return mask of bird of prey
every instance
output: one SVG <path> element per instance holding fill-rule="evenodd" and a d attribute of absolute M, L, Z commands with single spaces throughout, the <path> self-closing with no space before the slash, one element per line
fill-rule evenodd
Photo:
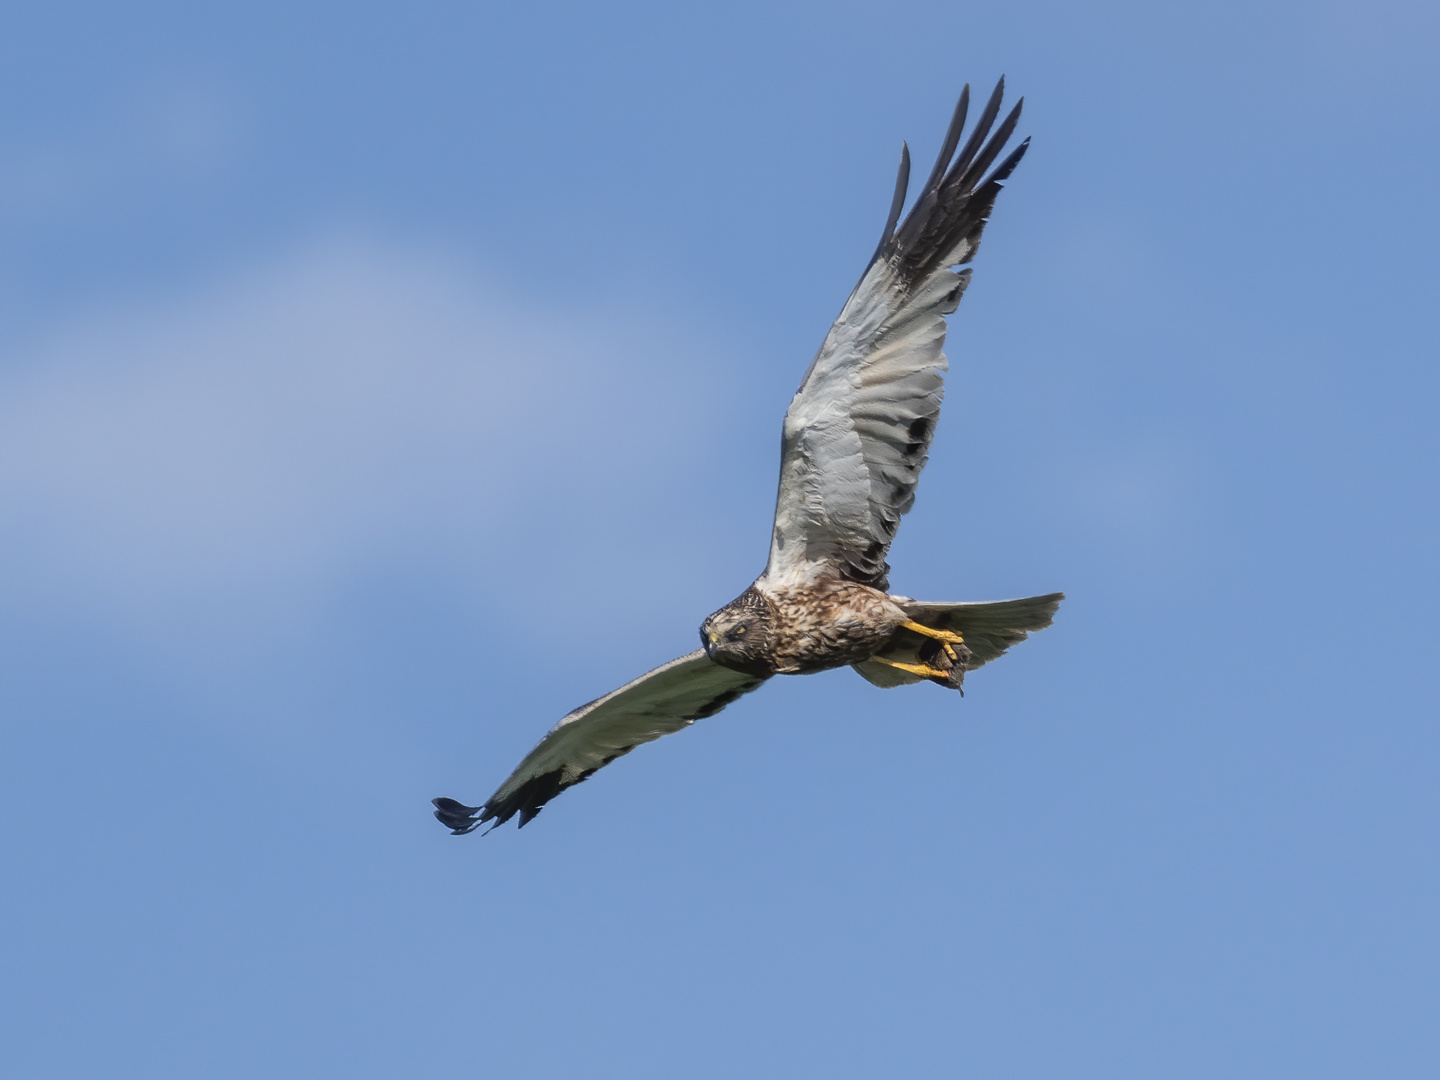
<path fill-rule="evenodd" d="M 962 147 L 970 87 L 963 89 L 934 167 L 902 223 L 911 162 L 904 146 L 890 211 L 878 246 L 805 375 L 784 417 L 780 477 L 768 564 L 751 586 L 700 624 L 701 648 L 661 666 L 562 718 L 481 807 L 435 798 L 435 816 L 457 835 L 517 817 L 522 827 L 550 800 L 624 753 L 717 712 L 776 674 L 806 674 L 848 665 L 873 684 L 888 688 L 925 681 L 959 691 L 966 672 L 994 659 L 1032 632 L 1049 626 L 1063 593 L 989 603 L 929 603 L 889 594 L 886 556 L 901 517 L 911 506 L 939 413 L 943 388 L 945 318 L 956 310 L 970 277 L 970 264 L 998 193 L 1028 147 L 1028 138 L 996 164 L 1018 122 L 1023 100 L 995 127 L 1004 93 L 1002 77 Z"/>

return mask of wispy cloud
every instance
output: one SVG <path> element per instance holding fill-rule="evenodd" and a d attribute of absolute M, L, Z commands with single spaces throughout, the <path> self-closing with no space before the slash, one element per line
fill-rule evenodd
<path fill-rule="evenodd" d="M 0 378 L 0 579 L 14 606 L 34 605 L 177 647 L 198 635 L 217 650 L 249 635 L 260 622 L 304 634 L 343 583 L 378 563 L 402 559 L 440 569 L 462 589 L 513 594 L 512 566 L 547 558 L 516 529 L 569 532 L 579 556 L 606 565 L 603 520 L 573 530 L 574 515 L 623 515 L 637 473 L 663 485 L 721 408 L 702 364 L 675 362 L 682 345 L 635 313 L 573 312 L 575 288 L 560 280 L 554 308 L 521 304 L 471 271 L 435 254 L 351 239 L 316 242 L 200 296 L 125 312 L 54 334 Z M 542 574 L 525 586 L 530 600 L 546 599 Z M 625 557 L 664 559 L 641 549 Z"/>

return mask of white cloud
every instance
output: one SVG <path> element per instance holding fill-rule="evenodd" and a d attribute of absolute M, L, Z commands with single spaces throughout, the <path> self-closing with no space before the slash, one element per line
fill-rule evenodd
<path fill-rule="evenodd" d="M 35 604 L 174 648 L 197 634 L 212 651 L 239 642 L 261 622 L 301 635 L 343 584 L 380 562 L 401 558 L 436 566 L 463 588 L 516 592 L 509 564 L 542 558 L 515 529 L 564 531 L 575 514 L 620 514 L 638 482 L 662 485 L 681 468 L 719 410 L 713 366 L 639 312 L 585 312 L 579 283 L 557 277 L 552 306 L 526 306 L 441 256 L 370 242 L 342 240 L 313 244 L 260 270 L 192 297 L 113 314 L 58 331 L 0 376 L 0 581 L 15 603 Z M 603 564 L 593 529 L 566 539 Z M 642 545 L 625 558 L 664 561 Z"/>

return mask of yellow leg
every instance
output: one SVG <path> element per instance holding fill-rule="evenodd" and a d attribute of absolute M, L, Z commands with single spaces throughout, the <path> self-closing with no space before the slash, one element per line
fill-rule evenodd
<path fill-rule="evenodd" d="M 910 620 L 908 620 L 901 624 L 903 628 L 922 635 L 938 639 L 942 642 L 945 650 L 951 660 L 958 660 L 952 644 L 963 644 L 963 636 L 955 632 L 927 627 Z"/>
<path fill-rule="evenodd" d="M 950 677 L 948 672 L 920 664 L 912 664 L 891 660 L 876 656 L 872 660 L 913 674 L 928 678 L 938 678 L 947 681 Z"/>

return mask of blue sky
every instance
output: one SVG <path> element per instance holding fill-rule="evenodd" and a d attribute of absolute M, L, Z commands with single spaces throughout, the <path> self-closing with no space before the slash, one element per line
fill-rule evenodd
<path fill-rule="evenodd" d="M 188 4 L 11 4 L 0 17 L 0 239 L 0 858 L 0 1044 L 7 1075 L 42 1078 L 529 1076 L 1140 1078 L 1424 1076 L 1439 1068 L 1436 665 L 1437 115 L 1437 15 L 1424 3 L 1060 4 L 352 5 L 292 2 L 215 10 Z M 783 406 L 880 232 L 901 139 L 928 165 L 960 86 L 1004 73 L 1035 144 L 1001 199 L 949 342 L 953 377 L 931 464 L 891 558 L 896 590 L 938 600 L 1069 592 L 1056 626 L 971 678 L 964 701 L 928 686 L 880 692 L 846 671 L 775 682 L 717 718 L 635 753 L 556 801 L 525 831 L 452 839 L 428 815 L 431 795 L 481 800 L 559 714 L 692 647 L 699 619 L 744 587 L 764 564 Z"/>

